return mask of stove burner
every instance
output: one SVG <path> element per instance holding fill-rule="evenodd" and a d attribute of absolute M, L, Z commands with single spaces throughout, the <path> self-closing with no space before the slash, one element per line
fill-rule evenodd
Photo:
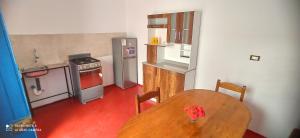
<path fill-rule="evenodd" d="M 71 61 L 78 65 L 92 63 L 96 62 L 100 62 L 101 61 L 90 57 L 83 57 L 85 58 L 80 58 L 72 59 Z"/>

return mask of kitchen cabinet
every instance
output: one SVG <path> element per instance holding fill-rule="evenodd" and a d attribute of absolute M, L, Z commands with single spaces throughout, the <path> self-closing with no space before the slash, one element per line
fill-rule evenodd
<path fill-rule="evenodd" d="M 183 18 L 183 12 L 179 12 L 181 13 L 173 13 L 171 16 L 171 31 L 170 42 L 173 43 L 181 43 L 182 41 L 180 36 L 182 32 Z"/>
<path fill-rule="evenodd" d="M 143 89 L 144 87 L 144 92 L 155 91 L 157 87 L 156 80 L 157 72 L 157 68 L 150 65 L 143 64 L 143 79 L 144 85 Z"/>
<path fill-rule="evenodd" d="M 170 40 L 170 32 L 171 28 L 170 30 L 171 20 L 171 14 L 167 13 L 166 14 L 162 14 L 148 15 L 148 24 L 147 28 L 167 28 L 167 34 L 166 39 L 169 44 Z"/>
<path fill-rule="evenodd" d="M 147 59 L 151 59 L 151 57 L 155 57 L 151 60 L 155 59 L 160 60 L 158 59 L 168 58 L 168 60 L 177 60 L 180 62 L 188 63 L 188 60 L 193 61 L 197 56 L 198 49 L 199 45 L 200 27 L 201 17 L 201 12 L 197 11 L 186 11 L 188 12 L 183 12 L 160 14 L 148 15 L 148 41 L 147 46 L 157 46 L 157 55 L 151 56 L 148 51 L 149 57 L 147 54 Z M 147 48 L 152 50 L 152 52 L 156 49 L 154 48 Z M 165 21 L 159 21 L 163 19 Z"/>
<path fill-rule="evenodd" d="M 171 21 L 170 14 L 156 14 L 154 15 L 148 15 L 148 28 L 167 28 L 170 24 L 170 19 Z"/>
<path fill-rule="evenodd" d="M 153 64 L 155 64 L 157 61 L 157 46 L 153 45 L 147 45 L 147 62 Z"/>
<path fill-rule="evenodd" d="M 157 87 L 160 88 L 161 101 L 164 101 L 180 92 L 185 90 L 194 89 L 197 63 L 198 52 L 200 31 L 201 13 L 200 11 L 191 11 L 189 12 L 183 12 L 162 14 L 148 15 L 148 41 L 151 44 L 145 44 L 147 47 L 147 61 L 143 63 L 143 72 L 144 92 L 154 91 Z M 160 38 L 162 43 L 153 44 L 151 43 L 153 38 Z M 167 41 L 167 43 L 163 42 Z M 160 19 L 165 18 L 167 19 Z"/>
<path fill-rule="evenodd" d="M 160 88 L 160 95 L 161 101 L 164 101 L 178 93 L 184 91 L 185 81 L 185 74 L 178 73 L 176 72 L 146 64 L 143 64 L 143 69 L 144 75 L 143 73 L 144 79 L 144 92 L 154 91 L 156 88 Z"/>
<path fill-rule="evenodd" d="M 194 12 L 192 11 L 188 12 L 186 12 L 172 13 L 171 15 L 170 40 L 171 43 L 177 43 L 192 44 L 193 25 L 194 16 Z"/>
<path fill-rule="evenodd" d="M 192 44 L 193 26 L 194 15 L 194 11 L 191 11 L 187 12 L 182 12 L 174 13 L 160 14 L 148 15 L 148 28 L 165 28 L 167 29 L 167 33 L 166 37 L 167 43 L 169 43 Z"/>
<path fill-rule="evenodd" d="M 164 69 L 162 69 L 158 68 L 157 73 L 158 78 L 157 80 L 159 85 L 161 96 L 161 101 L 164 101 L 178 93 L 184 91 L 185 75 L 172 71 Z"/>

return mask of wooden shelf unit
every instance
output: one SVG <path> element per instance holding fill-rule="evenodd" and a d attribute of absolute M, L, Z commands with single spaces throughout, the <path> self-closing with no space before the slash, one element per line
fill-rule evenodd
<path fill-rule="evenodd" d="M 147 46 L 154 46 L 163 47 L 172 46 L 174 44 L 164 44 L 166 45 L 160 44 L 144 44 Z"/>
<path fill-rule="evenodd" d="M 165 14 L 160 14 L 148 15 L 148 21 L 152 19 L 165 18 L 166 18 L 167 21 L 166 24 L 149 24 L 149 21 L 147 27 L 148 28 L 166 28 L 167 30 L 167 40 L 168 44 L 170 41 L 171 25 L 171 14 L 167 13 Z"/>
<path fill-rule="evenodd" d="M 157 46 L 153 45 L 148 45 L 147 48 L 147 62 L 152 64 L 156 64 L 157 62 Z"/>
<path fill-rule="evenodd" d="M 189 11 L 191 12 L 182 12 L 174 13 L 160 14 L 148 15 L 148 20 L 159 19 L 166 18 L 167 20 L 168 21 L 164 24 L 150 24 L 150 21 L 148 24 L 147 28 L 166 28 L 167 30 L 167 41 L 169 44 L 172 40 L 173 43 L 183 44 L 181 43 L 188 44 L 192 44 L 193 26 L 194 15 L 194 11 Z"/>
<path fill-rule="evenodd" d="M 160 88 L 161 95 L 161 100 L 162 102 L 166 100 L 170 97 L 185 90 L 193 89 L 195 84 L 196 69 L 199 43 L 200 29 L 200 12 L 196 11 L 189 12 L 185 12 L 173 13 L 162 14 L 148 15 L 148 19 L 159 18 L 167 18 L 167 23 L 165 19 L 152 20 L 148 22 L 153 24 L 148 24 L 148 28 L 167 28 L 167 44 L 145 44 L 147 47 L 147 63 L 143 63 L 143 73 L 144 91 L 145 93 L 156 90 L 157 87 Z M 191 45 L 190 50 L 181 49 L 180 52 L 190 52 L 190 59 L 186 69 L 179 69 L 172 65 L 162 65 L 162 60 L 160 56 L 161 52 L 160 49 L 164 50 L 167 48 L 160 48 L 163 47 L 167 47 L 171 45 L 178 46 L 174 43 L 181 44 L 187 44 Z M 172 42 L 169 40 L 172 36 Z M 171 24 L 171 20 L 175 24 Z M 192 39 L 192 34 L 195 39 Z M 163 25 L 160 23 L 166 23 Z M 149 29 L 148 31 L 154 31 Z M 181 33 L 177 32 L 181 31 Z M 179 16 L 179 18 L 176 17 Z M 184 34 L 184 36 L 181 35 Z"/>

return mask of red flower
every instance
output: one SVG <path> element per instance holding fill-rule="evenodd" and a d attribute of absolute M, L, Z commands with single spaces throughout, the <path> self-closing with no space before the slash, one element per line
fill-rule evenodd
<path fill-rule="evenodd" d="M 204 107 L 202 107 L 198 105 L 190 105 L 192 106 L 188 106 L 184 108 L 184 110 L 187 114 L 192 120 L 195 120 L 201 117 L 205 117 L 205 112 L 203 108 Z"/>

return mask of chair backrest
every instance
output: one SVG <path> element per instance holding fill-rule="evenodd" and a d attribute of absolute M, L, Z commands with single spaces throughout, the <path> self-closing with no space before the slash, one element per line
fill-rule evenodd
<path fill-rule="evenodd" d="M 160 103 L 160 89 L 158 88 L 157 87 L 156 91 L 151 91 L 146 93 L 142 95 L 136 95 L 136 100 L 135 98 L 136 102 L 136 114 L 139 114 L 141 111 L 140 104 L 145 101 L 149 100 L 149 99 L 157 97 L 155 98 L 157 98 L 157 102 Z"/>
<path fill-rule="evenodd" d="M 220 82 L 222 81 L 218 79 L 217 82 L 215 90 L 217 92 L 219 92 L 219 88 L 222 88 L 230 90 L 236 92 L 240 93 L 240 99 L 241 103 L 243 101 L 246 89 L 246 86 L 242 86 L 242 87 L 232 83 L 226 82 Z"/>

